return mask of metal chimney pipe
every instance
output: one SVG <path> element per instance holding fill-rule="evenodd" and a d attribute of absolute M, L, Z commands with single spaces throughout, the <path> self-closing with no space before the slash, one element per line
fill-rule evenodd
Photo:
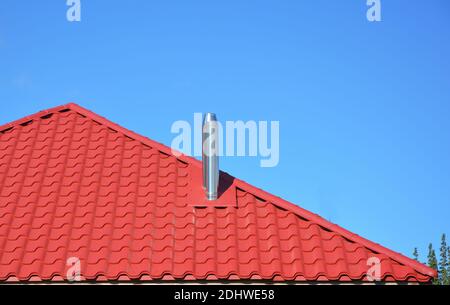
<path fill-rule="evenodd" d="M 203 174 L 203 188 L 204 188 L 207 200 L 216 200 L 218 196 L 219 176 L 219 132 L 217 119 L 215 113 L 206 113 L 204 117 L 202 131 L 202 152 Z"/>

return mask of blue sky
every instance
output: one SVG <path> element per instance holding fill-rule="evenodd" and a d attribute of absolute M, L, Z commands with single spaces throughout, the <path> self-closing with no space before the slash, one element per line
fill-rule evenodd
<path fill-rule="evenodd" d="M 248 182 L 295 203 L 356 233 L 409 256 L 416 245 L 425 260 L 427 243 L 432 241 L 437 249 L 441 232 L 450 234 L 450 7 L 448 0 L 382 0 L 382 22 L 371 23 L 366 20 L 366 1 L 296 0 L 180 0 L 162 1 L 144 0 L 122 1 L 82 0 L 81 22 L 67 22 L 65 0 L 32 1 L 18 0 L 1 0 L 0 9 L 0 125 L 46 108 L 69 102 L 75 102 L 134 131 L 168 145 L 175 136 L 169 131 L 174 120 L 193 120 L 193 112 L 215 111 L 221 120 L 280 120 L 280 164 L 273 168 L 260 168 L 258 158 L 222 158 L 222 169 Z"/>

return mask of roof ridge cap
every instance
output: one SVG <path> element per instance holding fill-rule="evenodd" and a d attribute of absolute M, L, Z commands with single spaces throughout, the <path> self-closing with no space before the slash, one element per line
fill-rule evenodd
<path fill-rule="evenodd" d="M 5 124 L 0 125 L 0 133 L 15 127 L 26 122 L 37 119 L 49 114 L 68 109 L 74 111 L 111 129 L 121 133 L 128 137 L 140 142 L 145 145 L 152 147 L 165 154 L 170 155 L 185 163 L 200 166 L 201 162 L 193 157 L 184 154 L 174 149 L 172 149 L 168 146 L 154 140 L 139 134 L 120 125 L 74 102 L 70 102 L 61 105 L 45 109 Z"/>
<path fill-rule="evenodd" d="M 71 109 L 71 106 L 77 104 L 71 103 L 67 104 L 65 104 L 45 109 L 15 120 L 11 121 L 11 122 L 0 125 L 0 133 L 5 131 L 6 130 L 16 127 L 16 126 L 24 123 L 30 121 L 40 118 L 48 114 L 56 112 L 67 109 Z"/>
<path fill-rule="evenodd" d="M 165 154 L 170 155 L 186 163 L 200 165 L 200 161 L 192 157 L 186 155 L 181 152 L 172 149 L 168 146 L 132 131 L 96 113 L 73 102 L 69 102 L 61 105 L 45 109 L 2 125 L 0 125 L 0 133 L 15 127 L 26 122 L 37 119 L 49 114 L 68 109 L 76 112 L 107 127 L 123 134 L 145 145 L 150 146 Z"/>
<path fill-rule="evenodd" d="M 128 137 L 140 142 L 145 145 L 150 146 L 165 154 L 172 156 L 183 162 L 190 164 L 196 163 L 200 164 L 200 161 L 181 152 L 171 148 L 168 146 L 149 138 L 139 134 L 120 125 L 94 112 L 75 103 L 70 103 L 66 105 L 72 110 L 77 112 L 105 126 L 123 134 Z"/>

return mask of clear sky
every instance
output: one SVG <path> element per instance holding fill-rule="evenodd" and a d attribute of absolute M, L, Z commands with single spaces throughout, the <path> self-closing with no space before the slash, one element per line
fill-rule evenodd
<path fill-rule="evenodd" d="M 175 136 L 169 131 L 174 120 L 193 120 L 193 112 L 216 111 L 220 120 L 280 120 L 280 164 L 273 168 L 260 168 L 258 158 L 222 158 L 221 168 L 235 176 L 286 199 L 373 241 L 410 256 L 414 247 L 419 247 L 423 261 L 428 242 L 432 241 L 437 249 L 441 233 L 450 233 L 450 2 L 446 0 L 382 0 L 382 22 L 369 23 L 366 18 L 366 0 L 157 0 L 133 0 L 125 1 L 81 0 L 81 22 L 68 22 L 66 0 L 0 0 L 0 125 L 43 109 L 70 102 L 75 102 L 127 128 L 168 145 Z"/>

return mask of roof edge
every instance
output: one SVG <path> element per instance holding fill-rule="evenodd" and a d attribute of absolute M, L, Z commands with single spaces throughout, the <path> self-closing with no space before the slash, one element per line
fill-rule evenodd
<path fill-rule="evenodd" d="M 396 252 L 369 240 L 325 219 L 318 215 L 288 201 L 282 198 L 255 187 L 246 182 L 236 178 L 237 184 L 243 186 L 243 189 L 250 188 L 253 194 L 265 199 L 275 205 L 292 212 L 299 216 L 314 222 L 319 225 L 332 231 L 340 234 L 344 237 L 355 242 L 357 242 L 374 251 L 385 255 L 403 264 L 411 267 L 418 272 L 424 275 L 429 276 L 434 278 L 437 277 L 437 271 L 400 253 Z"/>

